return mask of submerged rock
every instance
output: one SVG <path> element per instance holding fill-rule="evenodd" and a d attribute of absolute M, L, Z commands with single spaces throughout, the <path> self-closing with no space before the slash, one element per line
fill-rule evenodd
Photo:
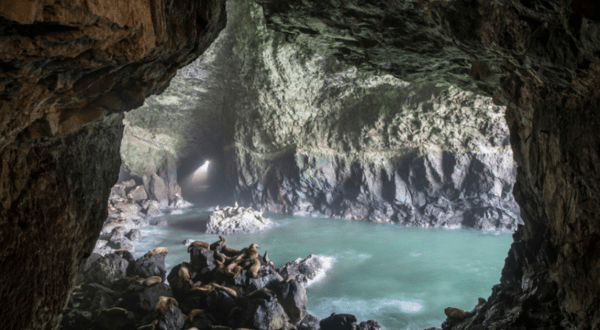
<path fill-rule="evenodd" d="M 269 219 L 263 217 L 262 212 L 249 208 L 239 207 L 237 204 L 233 207 L 227 206 L 222 209 L 215 209 L 210 215 L 209 221 L 206 232 L 208 233 L 230 235 L 235 234 L 252 233 L 267 230 L 277 225 Z"/>

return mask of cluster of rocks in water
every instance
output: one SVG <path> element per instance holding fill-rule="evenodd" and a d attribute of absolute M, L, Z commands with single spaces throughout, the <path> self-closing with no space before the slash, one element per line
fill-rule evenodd
<path fill-rule="evenodd" d="M 165 266 L 166 248 L 158 248 L 135 260 L 130 251 L 121 250 L 106 255 L 92 254 L 77 281 L 68 301 L 59 330 L 89 329 L 106 330 L 132 329 L 145 330 L 259 329 L 264 330 L 378 330 L 382 328 L 374 320 L 358 323 L 352 314 L 334 314 L 322 320 L 306 312 L 307 295 L 303 284 L 294 274 L 281 275 L 275 268 L 267 253 L 263 256 L 258 254 L 259 245 L 253 244 L 239 251 L 225 245 L 225 238 L 212 244 L 196 241 L 189 246 L 190 262 L 184 262 L 172 268 L 168 275 Z"/>
<path fill-rule="evenodd" d="M 109 215 L 103 225 L 101 233 L 93 252 L 102 255 L 107 254 L 120 249 L 135 252 L 132 242 L 140 240 L 142 236 L 140 228 L 150 225 L 149 218 L 161 216 L 166 209 L 178 209 L 192 206 L 177 193 L 169 197 L 168 188 L 159 176 L 144 177 L 144 183 L 139 185 L 133 179 L 116 184 L 112 187 L 108 203 Z M 160 225 L 161 221 L 155 223 Z"/>
<path fill-rule="evenodd" d="M 262 231 L 269 229 L 277 225 L 277 224 L 269 219 L 263 217 L 263 212 L 255 210 L 251 208 L 240 207 L 236 201 L 233 207 L 227 206 L 221 209 L 217 206 L 214 211 L 210 214 L 209 221 L 206 232 L 208 233 L 230 235 L 235 234 L 250 233 Z"/>

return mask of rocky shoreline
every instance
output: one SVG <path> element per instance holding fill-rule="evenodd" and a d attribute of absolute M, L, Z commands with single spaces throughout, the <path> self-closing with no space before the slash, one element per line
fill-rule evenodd
<path fill-rule="evenodd" d="M 240 207 L 236 201 L 233 207 L 229 206 L 223 207 L 222 209 L 217 206 L 214 211 L 210 214 L 209 221 L 206 232 L 210 234 L 218 234 L 231 235 L 236 234 L 260 232 L 271 228 L 277 226 L 277 224 L 269 219 L 263 217 L 263 212 L 254 210 L 253 208 Z"/>
<path fill-rule="evenodd" d="M 188 248 L 191 260 L 172 267 L 167 277 L 165 259 L 168 252 L 166 248 L 156 248 L 136 260 L 129 251 L 121 250 L 103 256 L 95 253 L 90 256 L 83 271 L 78 277 L 67 304 L 59 330 L 91 329 L 96 330 L 117 330 L 121 329 L 156 330 L 246 329 L 275 330 L 281 329 L 292 330 L 378 330 L 383 328 L 374 320 L 358 323 L 355 316 L 348 314 L 334 314 L 322 320 L 307 313 L 306 308 L 307 298 L 303 283 L 296 275 L 289 273 L 284 276 L 278 272 L 267 253 L 259 256 L 257 243 L 239 250 L 228 247 L 222 237 L 220 241 L 210 244 L 200 241 L 193 242 Z"/>
<path fill-rule="evenodd" d="M 95 245 L 93 252 L 102 255 L 109 254 L 117 250 L 125 250 L 133 253 L 135 249 L 132 242 L 138 241 L 143 237 L 140 228 L 150 225 L 150 219 L 161 216 L 167 212 L 172 213 L 183 208 L 187 208 L 193 205 L 183 199 L 178 192 L 170 194 L 163 180 L 157 174 L 147 178 L 143 178 L 143 184 L 138 185 L 134 179 L 117 183 L 112 187 L 108 202 L 109 214 L 102 227 L 100 236 Z M 159 220 L 153 224 L 165 225 Z"/>

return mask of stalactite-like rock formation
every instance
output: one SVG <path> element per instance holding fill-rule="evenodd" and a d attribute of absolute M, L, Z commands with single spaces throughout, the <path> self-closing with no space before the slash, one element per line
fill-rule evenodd
<path fill-rule="evenodd" d="M 600 93 L 597 86 L 600 81 L 600 22 L 592 1 L 540 0 L 458 0 L 454 1 L 418 0 L 367 2 L 355 0 L 302 1 L 261 0 L 271 28 L 288 33 L 290 38 L 370 70 L 381 70 L 411 81 L 428 80 L 444 81 L 469 89 L 476 88 L 494 97 L 497 102 L 508 105 L 506 114 L 514 155 L 519 167 L 514 191 L 525 225 L 517 231 L 502 274 L 501 283 L 494 287 L 492 296 L 476 315 L 459 322 L 446 321 L 445 329 L 595 329 L 600 327 L 600 292 L 598 263 L 600 228 L 596 217 L 600 208 L 600 135 Z"/>
<path fill-rule="evenodd" d="M 208 47 L 225 25 L 225 2 L 218 0 L 184 1 L 163 0 L 99 1 L 84 0 L 70 1 L 33 1 L 0 1 L 0 259 L 2 284 L 0 288 L 1 328 L 6 329 L 52 329 L 58 321 L 74 278 L 91 251 L 107 213 L 107 199 L 110 188 L 116 181 L 120 164 L 119 151 L 123 128 L 121 112 L 140 106 L 146 97 L 164 90 L 177 69 L 193 61 Z"/>

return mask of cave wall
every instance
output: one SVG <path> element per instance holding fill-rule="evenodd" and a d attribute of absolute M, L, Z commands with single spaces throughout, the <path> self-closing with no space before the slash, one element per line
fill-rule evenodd
<path fill-rule="evenodd" d="M 215 166 L 225 167 L 230 180 L 235 186 L 235 197 L 240 203 L 271 212 L 303 214 L 324 214 L 337 217 L 425 226 L 457 227 L 462 225 L 485 229 L 501 228 L 514 229 L 520 221 L 518 208 L 511 194 L 516 171 L 504 118 L 505 107 L 494 105 L 491 99 L 447 84 L 425 80 L 409 83 L 382 72 L 365 71 L 352 65 L 344 64 L 327 52 L 316 51 L 283 33 L 267 29 L 262 8 L 251 1 L 229 1 L 228 8 L 229 24 L 204 55 L 177 74 L 170 86 L 163 94 L 150 98 L 145 105 L 126 115 L 126 127 L 121 152 L 125 165 L 134 173 L 152 172 L 172 156 L 183 167 L 189 167 L 185 160 L 200 159 L 216 160 Z"/>
<path fill-rule="evenodd" d="M 0 3 L 0 210 L 0 258 L 2 285 L 0 289 L 1 327 L 7 329 L 53 329 L 57 324 L 76 275 L 91 252 L 107 214 L 107 201 L 110 188 L 117 179 L 120 164 L 119 151 L 123 129 L 122 112 L 140 106 L 147 96 L 164 91 L 177 69 L 196 59 L 217 36 L 225 24 L 225 2 L 216 0 L 187 2 L 167 0 L 155 1 L 136 0 L 124 2 L 79 0 L 75 1 L 4 1 Z"/>
<path fill-rule="evenodd" d="M 599 227 L 596 220 L 600 199 L 598 192 L 598 147 L 599 109 L 597 84 L 599 77 L 600 17 L 593 1 L 529 0 L 478 1 L 474 0 L 444 1 L 429 0 L 383 1 L 372 4 L 359 1 L 297 1 L 261 0 L 270 28 L 287 33 L 290 39 L 331 54 L 348 63 L 362 63 L 365 70 L 388 72 L 408 81 L 427 79 L 439 80 L 493 96 L 497 103 L 507 105 L 506 117 L 510 131 L 510 139 L 518 169 L 514 192 L 524 223 L 516 232 L 502 274 L 501 283 L 494 287 L 488 302 L 472 316 L 460 321 L 448 319 L 442 326 L 446 329 L 599 329 L 600 317 L 597 307 L 600 300 L 600 285 L 598 278 Z M 467 74 L 472 79 L 465 83 Z M 404 58 L 413 58 L 408 64 Z M 411 30 L 419 33 L 407 35 Z"/>

